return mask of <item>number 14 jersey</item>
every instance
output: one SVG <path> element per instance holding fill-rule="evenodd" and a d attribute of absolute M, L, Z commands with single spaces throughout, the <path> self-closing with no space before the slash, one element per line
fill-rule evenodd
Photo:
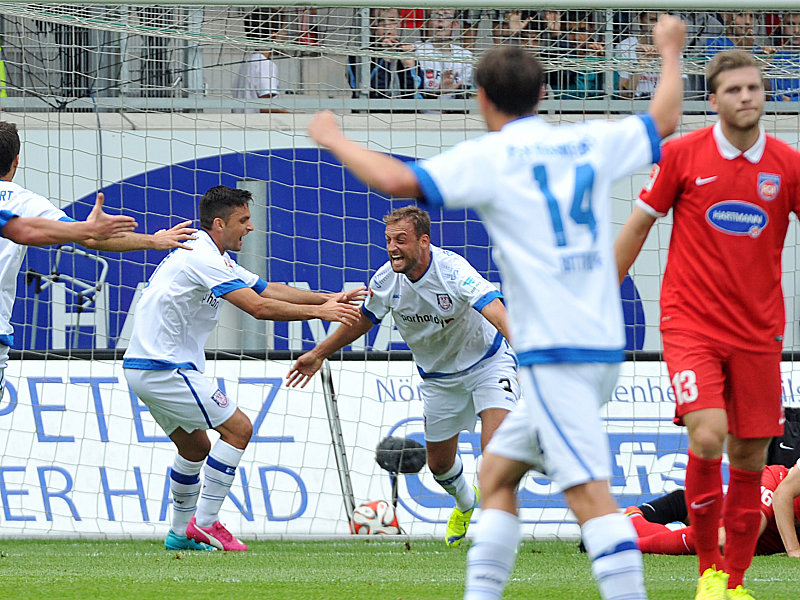
<path fill-rule="evenodd" d="M 610 189 L 613 181 L 659 159 L 660 140 L 650 115 L 627 117 L 617 122 L 596 120 L 566 125 L 550 125 L 537 116 L 522 117 L 506 124 L 502 129 L 462 143 L 435 157 L 416 163 L 413 167 L 427 204 L 474 208 L 480 214 L 494 245 L 493 256 L 501 271 L 515 349 L 521 364 L 572 362 L 618 362 L 623 359 L 624 331 L 616 263 L 613 255 L 610 216 Z"/>

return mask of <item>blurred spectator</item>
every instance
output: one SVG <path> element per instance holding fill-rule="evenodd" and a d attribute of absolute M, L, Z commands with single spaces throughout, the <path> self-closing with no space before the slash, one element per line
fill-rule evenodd
<path fill-rule="evenodd" d="M 418 65 L 413 57 L 405 59 L 378 56 L 373 53 L 390 52 L 400 52 L 411 53 L 415 48 L 409 44 L 402 44 L 400 26 L 401 18 L 398 9 L 390 8 L 388 9 L 376 9 L 371 22 L 370 41 L 370 67 L 369 98 L 413 98 L 417 96 L 422 80 Z M 361 62 L 367 60 L 366 56 L 355 57 L 351 56 L 348 65 L 348 76 L 350 87 L 355 90 L 359 89 L 359 74 Z"/>
<path fill-rule="evenodd" d="M 781 76 L 770 80 L 771 88 L 774 93 L 774 99 L 781 101 L 796 101 L 800 100 L 800 57 L 800 12 L 786 12 L 783 16 L 780 28 L 780 36 L 782 44 L 775 55 L 772 66 L 774 71 L 780 72 Z"/>
<path fill-rule="evenodd" d="M 706 45 L 706 55 L 709 59 L 721 50 L 736 48 L 756 54 L 771 54 L 775 53 L 775 48 L 758 43 L 756 35 L 756 22 L 754 13 L 749 11 L 742 12 L 726 12 L 722 14 L 725 25 L 725 30 L 723 35 L 710 39 Z"/>
<path fill-rule="evenodd" d="M 638 35 L 632 35 L 622 40 L 615 49 L 615 57 L 626 62 L 630 65 L 629 70 L 619 72 L 618 88 L 624 97 L 649 98 L 652 94 L 658 82 L 659 76 L 658 71 L 635 72 L 636 63 L 649 64 L 659 57 L 652 38 L 652 32 L 658 20 L 658 13 L 654 11 L 641 11 L 638 16 Z"/>
<path fill-rule="evenodd" d="M 571 44 L 566 29 L 563 11 L 555 10 L 545 10 L 540 13 L 540 30 L 530 44 L 537 47 L 537 55 L 544 63 L 546 70 L 546 83 L 550 93 L 556 95 L 567 86 L 566 80 L 567 76 L 561 71 L 547 67 L 557 62 L 569 51 Z"/>
<path fill-rule="evenodd" d="M 280 9 L 260 7 L 250 12 L 244 19 L 244 33 L 247 38 L 263 42 L 263 48 L 246 56 L 234 80 L 233 89 L 233 98 L 249 100 L 260 98 L 276 98 L 279 94 L 279 80 L 277 64 L 272 59 L 272 46 L 285 40 L 286 32 L 285 18 Z M 279 109 L 261 108 L 233 109 L 236 113 L 285 112 Z"/>
<path fill-rule="evenodd" d="M 425 29 L 425 41 L 417 47 L 417 54 L 423 78 L 422 88 L 425 97 L 463 98 L 467 96 L 473 83 L 472 74 L 472 52 L 453 42 L 454 31 L 460 29 L 453 9 L 433 9 L 429 13 Z"/>
<path fill-rule="evenodd" d="M 536 21 L 534 11 L 508 10 L 506 11 L 496 11 L 492 26 L 492 36 L 495 45 L 512 42 L 521 45 L 537 45 L 534 27 Z"/>
<path fill-rule="evenodd" d="M 594 69 L 590 66 L 592 61 L 605 60 L 603 44 L 597 41 L 597 27 L 591 11 L 568 11 L 566 17 L 568 24 L 568 44 L 566 57 L 580 60 L 580 66 L 569 70 L 559 71 L 558 88 L 553 90 L 556 98 L 565 99 L 582 99 L 595 98 L 604 94 L 604 74 L 602 69 Z"/>

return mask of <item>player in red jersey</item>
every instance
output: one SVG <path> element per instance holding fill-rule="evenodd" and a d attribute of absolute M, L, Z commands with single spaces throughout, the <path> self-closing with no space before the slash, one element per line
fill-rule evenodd
<path fill-rule="evenodd" d="M 769 465 L 762 471 L 761 484 L 760 524 L 756 554 L 763 555 L 786 552 L 790 557 L 800 558 L 800 546 L 797 528 L 800 524 L 800 470 L 796 465 L 791 470 L 782 465 Z M 638 544 L 642 553 L 665 554 L 693 554 L 695 550 L 695 535 L 693 526 L 671 529 L 664 524 L 648 521 L 638 506 L 626 509 L 639 536 Z M 719 527 L 719 545 L 724 545 L 725 535 L 724 527 Z"/>
<path fill-rule="evenodd" d="M 676 396 L 676 423 L 688 426 L 689 454 L 686 476 L 686 498 L 690 519 L 696 529 L 700 577 L 696 599 L 753 598 L 741 585 L 754 553 L 759 526 L 760 483 L 769 437 L 782 434 L 784 417 L 781 405 L 780 361 L 785 321 L 781 281 L 781 256 L 790 213 L 800 210 L 800 154 L 779 140 L 765 134 L 760 122 L 765 98 L 762 75 L 752 55 L 737 50 L 718 53 L 707 65 L 706 79 L 711 107 L 719 116 L 719 123 L 664 143 L 662 155 L 615 244 L 620 277 L 624 277 L 638 253 L 655 219 L 673 210 L 673 227 L 661 294 L 661 328 L 665 357 Z M 721 458 L 726 441 L 730 465 L 729 490 L 723 504 Z M 716 530 L 721 516 L 727 531 L 724 560 L 716 543 Z"/>

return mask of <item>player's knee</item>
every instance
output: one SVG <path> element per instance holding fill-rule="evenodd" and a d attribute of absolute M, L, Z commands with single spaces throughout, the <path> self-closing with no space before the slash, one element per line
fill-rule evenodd
<path fill-rule="evenodd" d="M 714 459 L 720 456 L 724 447 L 725 437 L 725 432 L 722 432 L 712 427 L 701 426 L 694 429 L 690 435 L 690 446 L 693 452 L 702 458 Z"/>
<path fill-rule="evenodd" d="M 435 456 L 429 453 L 427 456 L 427 463 L 430 470 L 433 475 L 440 475 L 448 472 L 455 464 L 452 459 Z"/>

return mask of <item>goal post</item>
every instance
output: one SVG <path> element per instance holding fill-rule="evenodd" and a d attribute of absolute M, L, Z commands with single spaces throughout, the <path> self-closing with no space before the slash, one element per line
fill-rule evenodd
<path fill-rule="evenodd" d="M 540 55 L 550 78 L 540 115 L 553 124 L 593 118 L 616 119 L 647 109 L 647 92 L 621 88 L 622 74 L 651 74 L 656 64 L 626 41 L 646 34 L 642 12 L 669 8 L 694 19 L 685 59 L 687 94 L 681 134 L 713 123 L 702 84 L 706 42 L 725 32 L 726 18 L 715 11 L 753 12 L 754 49 L 771 83 L 800 80 L 790 59 L 770 49 L 790 48 L 779 19 L 795 8 L 784 2 L 731 7 L 706 2 L 701 25 L 695 3 L 608 2 L 601 7 L 561 1 L 540 9 L 511 0 L 489 8 L 469 0 L 456 2 L 356 4 L 168 2 L 155 6 L 116 2 L 91 4 L 0 3 L 1 119 L 18 124 L 23 144 L 16 181 L 81 219 L 88 214 L 97 191 L 105 192 L 107 209 L 135 216 L 141 232 L 151 233 L 197 215 L 197 200 L 209 187 L 222 184 L 252 191 L 254 227 L 237 260 L 266 279 L 314 290 L 336 291 L 363 285 L 386 260 L 383 215 L 409 201 L 388 198 L 365 187 L 309 139 L 305 129 L 316 110 L 332 109 L 349 135 L 373 149 L 408 160 L 425 158 L 486 131 L 468 84 L 456 94 L 421 85 L 410 90 L 390 81 L 390 93 L 373 85 L 375 63 L 409 63 L 423 81 L 441 76 L 420 62 L 447 62 L 467 74 L 485 50 L 497 43 L 524 45 Z M 0 405 L 0 493 L 4 535 L 159 536 L 166 532 L 169 510 L 167 475 L 174 448 L 126 385 L 120 363 L 142 287 L 165 254 L 151 251 L 119 254 L 30 249 L 18 280 L 14 312 L 15 344 L 6 377 L 10 385 Z M 327 378 L 315 378 L 303 390 L 287 389 L 284 378 L 295 358 L 333 331 L 332 323 L 262 323 L 227 308 L 209 343 L 207 373 L 252 419 L 255 429 L 222 516 L 233 531 L 245 538 L 349 535 L 348 519 L 358 503 L 390 497 L 390 477 L 374 461 L 375 446 L 392 434 L 424 442 L 419 375 L 390 318 L 330 360 Z M 683 484 L 686 438 L 672 423 L 672 393 L 660 352 L 658 292 L 670 234 L 669 218 L 655 226 L 623 289 L 629 356 L 604 415 L 612 446 L 613 492 L 623 504 L 639 503 Z M 400 478 L 398 513 L 402 529 L 414 536 L 441 536 L 453 503 L 426 470 Z M 432 211 L 433 243 L 465 256 L 489 281 L 501 286 L 488 235 L 474 212 Z M 563 502 L 545 479 L 533 473 L 520 486 L 521 514 L 527 536 L 572 538 L 578 531 Z M 796 227 L 789 229 L 783 267 L 787 312 L 786 350 L 800 351 Z M 454 56 L 419 54 L 429 34 L 427 10 L 453 8 L 452 42 L 467 51 Z M 797 103 L 772 94 L 763 119 L 766 130 L 796 147 L 800 139 Z M 235 85 L 240 72 L 259 53 L 275 67 L 259 97 L 245 97 Z M 620 228 L 648 174 L 645 170 L 614 184 L 611 219 Z M 463 433 L 458 443 L 466 474 L 474 478 L 480 453 L 479 433 Z M 785 404 L 800 405 L 800 377 L 789 360 L 783 366 Z M 398 36 L 397 46 L 377 45 L 379 19 Z M 78 282 L 100 283 L 89 303 Z"/>

